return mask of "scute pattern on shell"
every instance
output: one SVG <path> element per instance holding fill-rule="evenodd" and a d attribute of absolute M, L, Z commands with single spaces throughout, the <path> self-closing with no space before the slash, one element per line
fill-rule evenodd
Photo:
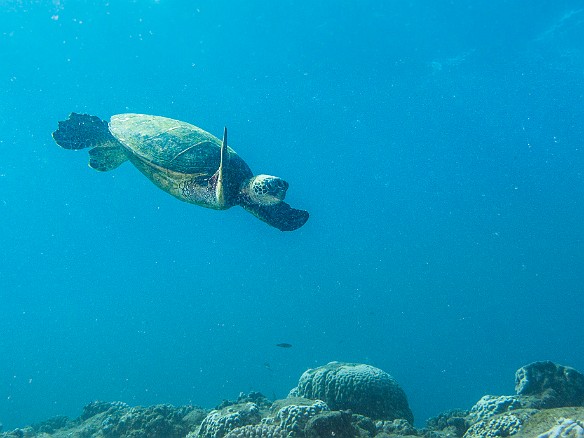
<path fill-rule="evenodd" d="M 111 117 L 109 128 L 113 136 L 124 145 L 136 154 L 158 166 L 178 171 L 196 171 L 212 173 L 218 168 L 221 141 L 209 133 L 195 126 L 185 122 L 164 117 L 141 114 L 119 114 Z"/>
<path fill-rule="evenodd" d="M 197 189 L 206 188 L 209 180 L 219 168 L 222 140 L 203 130 L 189 123 L 164 117 L 141 114 L 119 114 L 111 117 L 109 128 L 112 136 L 131 152 L 128 156 L 131 162 L 156 184 L 168 193 L 171 187 L 167 181 L 167 172 L 175 172 L 181 175 L 191 176 L 188 187 L 180 187 L 184 200 L 206 206 L 213 205 L 213 201 L 193 201 L 191 196 Z M 244 182 L 253 176 L 251 169 L 232 148 L 228 147 L 228 155 L 224 169 L 224 194 L 228 207 L 236 204 Z M 174 177 L 172 177 L 177 184 L 181 182 Z"/>

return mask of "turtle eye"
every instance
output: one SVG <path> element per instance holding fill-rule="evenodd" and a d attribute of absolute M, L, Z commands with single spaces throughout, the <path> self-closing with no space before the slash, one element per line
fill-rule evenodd
<path fill-rule="evenodd" d="M 287 182 L 283 180 L 278 178 L 278 179 L 274 178 L 266 182 L 267 186 L 270 191 L 283 190 L 287 190 L 288 188 L 288 184 Z"/>

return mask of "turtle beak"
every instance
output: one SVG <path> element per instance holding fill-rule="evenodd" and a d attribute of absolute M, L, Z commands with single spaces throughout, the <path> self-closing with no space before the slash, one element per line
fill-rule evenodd
<path fill-rule="evenodd" d="M 275 178 L 267 183 L 269 193 L 276 198 L 282 201 L 285 198 L 287 189 L 288 189 L 289 185 L 287 182 L 279 178 Z"/>

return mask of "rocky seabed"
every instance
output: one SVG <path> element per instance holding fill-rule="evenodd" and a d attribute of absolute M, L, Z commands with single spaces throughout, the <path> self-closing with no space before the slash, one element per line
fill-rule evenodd
<path fill-rule="evenodd" d="M 0 433 L 0 438 L 72 438 L 201 438 L 362 437 L 388 438 L 411 437 L 441 438 L 445 437 L 476 438 L 504 437 L 529 438 L 584 438 L 584 375 L 572 368 L 547 361 L 532 363 L 519 369 L 515 376 L 515 395 L 485 395 L 469 410 L 454 410 L 446 412 L 428 420 L 424 428 L 415 428 L 406 395 L 394 378 L 385 372 L 370 365 L 334 362 L 305 372 L 300 378 L 298 384 L 285 399 L 271 401 L 259 393 L 241 394 L 236 401 L 225 401 L 212 410 L 191 406 L 158 405 L 147 407 L 132 407 L 122 402 L 93 402 L 84 407 L 82 414 L 78 418 L 56 417 L 35 425 Z"/>

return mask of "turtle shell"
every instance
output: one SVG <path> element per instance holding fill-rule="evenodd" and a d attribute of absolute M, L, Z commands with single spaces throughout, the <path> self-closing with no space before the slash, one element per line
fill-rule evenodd
<path fill-rule="evenodd" d="M 195 126 L 188 123 L 164 117 L 139 114 L 121 114 L 110 117 L 109 129 L 113 136 L 143 161 L 161 168 L 184 174 L 197 174 L 203 176 L 211 176 L 219 169 L 220 159 L 221 140 L 207 132 Z M 249 167 L 237 154 L 233 149 L 229 148 L 229 161 L 226 169 L 229 183 L 238 186 L 246 179 L 253 175 Z"/>

